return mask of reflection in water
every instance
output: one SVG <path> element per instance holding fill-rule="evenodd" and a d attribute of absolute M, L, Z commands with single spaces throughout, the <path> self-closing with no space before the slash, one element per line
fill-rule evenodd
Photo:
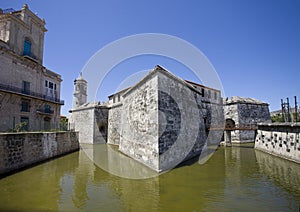
<path fill-rule="evenodd" d="M 111 190 L 110 181 L 110 175 L 98 169 L 90 159 L 89 159 L 84 151 L 79 151 L 76 158 L 78 161 L 78 166 L 74 167 L 72 174 L 65 174 L 62 179 L 60 185 L 62 190 L 62 194 L 60 198 L 59 210 L 64 211 L 73 211 L 77 209 L 94 210 L 101 208 L 105 208 L 110 211 L 121 211 L 119 197 Z"/>
<path fill-rule="evenodd" d="M 91 163 L 86 159 L 83 151 L 79 152 L 79 164 L 77 168 L 75 169 L 74 174 L 73 189 L 72 200 L 76 208 L 80 208 L 85 205 L 88 199 L 88 195 L 86 190 L 86 186 L 89 181 L 93 179 L 93 175 L 95 168 L 94 164 Z M 83 173 L 82 172 L 88 173 L 84 175 L 83 175 L 79 173 Z"/>
<path fill-rule="evenodd" d="M 72 175 L 73 167 L 78 167 L 78 161 L 75 153 L 70 156 L 66 156 L 71 160 L 67 160 L 64 158 L 60 158 L 34 167 L 30 169 L 25 170 L 0 180 L 0 210 L 14 210 L 20 211 L 27 210 L 31 211 L 51 209 L 49 210 L 58 210 L 57 202 L 60 198 L 62 190 L 60 186 L 60 182 L 61 178 L 65 175 Z M 61 166 L 62 162 L 65 165 Z"/>
<path fill-rule="evenodd" d="M 97 166 L 106 171 L 120 177 L 131 179 L 144 179 L 158 176 L 158 173 L 149 168 L 133 159 L 119 152 L 117 147 L 112 145 L 102 144 L 93 145 L 87 144 L 81 144 L 81 148 L 86 154 Z"/>
<path fill-rule="evenodd" d="M 278 157 L 275 157 L 271 155 L 261 151 L 257 150 L 255 150 L 256 159 L 257 159 L 259 165 L 260 171 L 264 173 L 268 178 L 272 179 L 275 183 L 284 188 L 289 192 L 295 193 L 299 198 L 300 196 L 300 165 L 293 162 L 288 161 Z"/>
<path fill-rule="evenodd" d="M 283 160 L 257 151 L 247 146 L 227 148 L 219 148 L 213 156 L 202 166 L 197 163 L 182 166 L 159 176 L 142 180 L 135 180 L 122 178 L 104 171 L 91 161 L 85 151 L 77 152 L 7 177 L 0 180 L 0 210 L 25 210 L 29 211 L 36 210 L 74 211 L 78 210 L 93 211 L 227 211 L 253 211 L 258 209 L 264 211 L 298 211 L 300 197 L 299 186 L 299 165 L 291 162 Z M 97 149 L 91 149 L 94 159 L 101 154 L 110 154 L 109 150 L 105 151 Z M 122 169 L 125 163 L 117 161 L 118 166 L 113 165 L 113 170 Z M 104 163 L 109 167 L 109 160 L 114 160 L 115 150 Z"/>

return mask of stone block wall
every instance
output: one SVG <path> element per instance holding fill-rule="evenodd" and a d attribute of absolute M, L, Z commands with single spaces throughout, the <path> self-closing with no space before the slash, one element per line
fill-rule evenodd
<path fill-rule="evenodd" d="M 230 100 L 225 101 L 224 112 L 225 120 L 232 120 L 236 126 L 241 128 L 249 126 L 252 124 L 263 123 L 270 123 L 271 121 L 268 104 L 251 98 L 231 97 Z M 234 142 L 253 142 L 255 138 L 255 131 L 251 130 L 235 130 L 231 132 L 231 140 Z"/>
<path fill-rule="evenodd" d="M 109 112 L 108 119 L 108 143 L 118 145 L 120 151 L 138 161 L 158 172 L 167 170 L 174 167 L 184 161 L 198 155 L 210 145 L 217 146 L 221 139 L 223 131 L 209 131 L 211 127 L 215 128 L 219 128 L 223 126 L 224 120 L 223 106 L 221 103 L 221 92 L 192 82 L 182 80 L 159 66 L 158 66 L 134 86 L 118 93 L 110 96 Z M 213 92 L 213 96 L 208 94 Z M 123 93 L 120 99 L 120 93 Z"/>
<path fill-rule="evenodd" d="M 164 74 L 158 73 L 159 79 L 158 83 L 159 97 L 159 134 L 160 170 L 166 170 L 173 167 L 181 162 L 196 156 L 207 150 L 208 146 L 213 145 L 218 145 L 222 137 L 222 131 L 210 131 L 210 128 L 218 128 L 223 126 L 224 122 L 223 106 L 220 103 L 220 95 L 219 91 L 217 97 L 204 95 L 196 90 L 192 89 L 179 79 Z"/>
<path fill-rule="evenodd" d="M 158 84 L 158 80 L 156 75 L 152 75 L 148 80 L 134 88 L 134 89 L 125 94 L 123 101 L 121 121 L 121 133 L 119 150 L 155 170 L 159 170 L 159 165 L 158 160 L 159 156 L 158 147 L 158 94 L 157 90 Z"/>
<path fill-rule="evenodd" d="M 238 105 L 236 104 L 232 104 L 230 105 L 224 105 L 224 112 L 225 120 L 233 120 L 236 126 L 240 125 L 239 124 L 238 107 Z M 234 141 L 240 141 L 240 131 L 238 130 L 236 130 L 231 132 L 231 140 Z"/>
<path fill-rule="evenodd" d="M 109 144 L 118 145 L 120 144 L 120 140 L 121 122 L 122 104 L 119 104 L 109 109 L 108 116 L 108 132 L 107 143 Z"/>
<path fill-rule="evenodd" d="M 290 160 L 300 163 L 300 124 L 259 124 L 257 133 L 255 141 L 255 148 L 274 155 Z"/>
<path fill-rule="evenodd" d="M 74 132 L 55 132 L 53 133 L 4 133 L 0 134 L 0 175 L 2 175 L 36 163 L 44 161 L 51 158 L 55 157 L 75 151 L 79 149 L 78 133 Z"/>
<path fill-rule="evenodd" d="M 239 118 L 239 125 L 255 124 L 260 123 L 270 123 L 271 121 L 268 105 L 266 104 L 238 104 Z M 240 141 L 253 141 L 255 138 L 255 131 L 251 131 L 243 130 L 244 131 L 239 131 L 239 137 Z"/>
<path fill-rule="evenodd" d="M 111 108 L 109 112 L 109 132 L 108 139 L 109 143 L 118 144 L 118 138 L 120 138 L 119 147 L 120 151 L 159 172 L 170 169 L 174 167 L 183 161 L 198 155 L 207 147 L 207 138 L 209 131 L 211 125 L 216 126 L 222 125 L 223 121 L 223 107 L 218 99 L 212 104 L 207 97 L 203 97 L 202 94 L 184 81 L 165 71 L 159 71 L 149 74 L 143 81 L 123 95 L 122 106 Z M 210 141 L 213 144 L 219 143 L 223 133 L 212 132 Z M 120 116 L 122 121 L 118 122 Z"/>
<path fill-rule="evenodd" d="M 108 111 L 107 107 L 98 105 L 100 103 L 88 103 L 83 105 L 76 109 L 71 110 L 69 122 L 69 129 L 79 132 L 79 143 L 88 143 L 92 144 L 97 143 L 107 143 L 107 127 Z"/>
<path fill-rule="evenodd" d="M 264 122 L 269 122 L 271 121 L 270 116 L 269 109 L 267 104 L 238 104 L 238 108 L 239 114 L 238 113 L 239 120 L 239 124 L 257 123 Z"/>
<path fill-rule="evenodd" d="M 94 140 L 94 108 L 92 107 L 88 108 L 86 108 L 79 110 L 73 110 L 71 114 L 70 123 L 71 127 L 70 125 L 71 130 L 73 130 L 79 132 L 79 142 L 82 143 L 92 143 L 94 142 L 93 138 Z"/>
<path fill-rule="evenodd" d="M 201 152 L 206 140 L 205 124 L 204 123 L 202 107 L 203 106 L 199 101 L 199 108 L 194 93 L 185 83 L 175 78 L 174 79 L 161 73 L 158 73 L 158 85 L 159 127 L 159 170 L 166 170 L 174 167 L 189 157 L 193 157 Z"/>

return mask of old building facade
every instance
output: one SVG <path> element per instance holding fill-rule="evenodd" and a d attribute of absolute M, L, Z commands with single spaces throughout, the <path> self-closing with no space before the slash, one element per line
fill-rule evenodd
<path fill-rule="evenodd" d="M 25 130 L 34 131 L 47 130 L 59 128 L 60 108 L 64 103 L 60 98 L 60 86 L 62 79 L 60 75 L 50 70 L 43 66 L 44 34 L 47 31 L 45 27 L 45 21 L 41 19 L 29 10 L 28 6 L 25 4 L 20 11 L 15 11 L 11 9 L 7 10 L 0 9 L 0 121 L 0 131 L 10 131 L 19 128 Z"/>

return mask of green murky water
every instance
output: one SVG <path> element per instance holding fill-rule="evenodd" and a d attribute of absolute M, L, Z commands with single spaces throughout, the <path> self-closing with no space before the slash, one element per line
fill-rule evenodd
<path fill-rule="evenodd" d="M 197 163 L 180 167 L 157 177 L 141 180 L 133 180 L 122 178 L 109 174 L 93 164 L 83 150 L 23 171 L 0 180 L 0 210 L 25 211 L 77 211 L 81 210 L 88 211 L 298 211 L 300 200 L 300 165 L 255 150 L 249 146 L 219 148 L 206 164 L 201 165 Z"/>

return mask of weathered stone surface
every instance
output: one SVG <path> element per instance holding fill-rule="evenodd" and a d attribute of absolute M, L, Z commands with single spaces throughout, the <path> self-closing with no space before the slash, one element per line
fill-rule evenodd
<path fill-rule="evenodd" d="M 132 90 L 130 90 L 123 96 L 124 100 L 123 101 L 121 123 L 121 133 L 119 150 L 137 160 L 156 170 L 159 170 L 159 166 L 158 157 L 159 153 L 158 148 L 158 96 L 157 88 L 158 84 L 157 76 L 151 76 L 148 80 L 140 84 Z"/>
<path fill-rule="evenodd" d="M 71 113 L 69 121 L 70 129 L 74 130 L 79 132 L 79 143 L 106 143 L 107 139 L 107 126 L 108 114 L 108 110 L 106 106 L 101 106 L 99 102 L 89 103 L 84 104 L 77 108 L 70 111 Z"/>
<path fill-rule="evenodd" d="M 224 101 L 224 113 L 226 122 L 230 121 L 234 123 L 235 127 L 239 127 L 248 126 L 251 124 L 255 124 L 263 122 L 271 122 L 270 114 L 269 111 L 268 104 L 258 100 L 251 98 L 236 97 L 232 97 Z M 251 130 L 236 130 L 231 132 L 231 138 L 233 142 L 253 142 L 255 138 L 255 131 Z"/>
<path fill-rule="evenodd" d="M 72 110 L 70 119 L 71 129 L 79 131 L 80 143 L 95 143 L 97 139 L 91 135 L 97 130 L 93 120 L 96 118 L 99 128 L 99 122 L 102 127 L 107 127 L 107 144 L 119 145 L 119 150 L 125 154 L 159 172 L 172 168 L 185 160 L 198 155 L 212 146 L 217 146 L 221 140 L 224 123 L 224 117 L 223 108 L 220 91 L 191 82 L 182 80 L 159 66 L 158 66 L 144 78 L 134 86 L 109 96 L 109 101 L 107 107 L 102 107 L 99 113 L 94 113 L 97 107 L 93 106 L 92 103 L 86 103 Z M 108 110 L 108 118 L 103 112 L 105 108 Z"/>
<path fill-rule="evenodd" d="M 6 133 L 0 134 L 0 175 L 37 163 L 51 158 L 71 152 L 79 149 L 78 133 L 74 132 L 58 132 L 54 133 L 11 133 L 13 134 Z"/>
<path fill-rule="evenodd" d="M 253 98 L 245 97 L 233 96 L 228 99 L 224 101 L 226 102 L 223 103 L 230 105 L 228 104 L 236 104 L 238 103 L 245 104 L 262 105 L 268 105 L 268 104 L 259 100 Z"/>
<path fill-rule="evenodd" d="M 119 145 L 120 143 L 120 138 L 121 124 L 121 120 L 122 104 L 117 105 L 119 106 L 115 106 L 109 109 L 108 116 L 108 133 L 107 142 L 108 144 Z"/>
<path fill-rule="evenodd" d="M 84 79 L 83 78 L 81 73 L 80 76 L 76 79 L 74 81 L 74 85 L 73 102 L 73 109 L 75 109 L 79 107 L 87 102 L 87 81 Z"/>
<path fill-rule="evenodd" d="M 107 143 L 108 127 L 108 108 L 104 105 L 99 102 L 94 102 L 86 103 L 87 99 L 87 82 L 81 75 L 74 81 L 73 108 L 70 112 L 69 123 L 69 129 L 74 130 L 79 132 L 79 143 L 88 143 L 92 144 L 97 143 Z"/>
<path fill-rule="evenodd" d="M 255 148 L 277 156 L 300 163 L 300 124 L 274 124 L 266 123 L 264 124 L 258 124 L 258 130 L 257 135 L 255 141 Z"/>
<path fill-rule="evenodd" d="M 172 168 L 181 162 L 187 159 L 200 154 L 202 150 L 207 148 L 207 140 L 210 127 L 220 125 L 223 121 L 223 112 L 220 97 L 220 91 L 212 89 L 193 83 L 191 84 L 178 78 L 160 67 L 156 67 L 153 71 L 148 74 L 145 78 L 136 85 L 131 88 L 122 96 L 122 100 L 118 106 L 113 106 L 109 112 L 109 122 L 108 139 L 109 143 L 117 144 L 120 137 L 119 150 L 146 165 L 157 171 L 163 171 Z M 215 144 L 219 142 L 222 134 L 215 132 L 210 133 L 210 139 L 211 144 Z M 118 121 L 121 116 L 121 123 Z M 219 136 L 219 141 L 216 140 Z M 207 95 L 214 93 L 214 95 Z"/>
<path fill-rule="evenodd" d="M 159 162 L 159 166 L 160 170 L 166 170 L 172 168 L 186 159 L 200 154 L 205 143 L 206 139 L 205 127 L 204 123 L 202 107 L 201 108 L 202 102 L 198 105 L 197 99 L 197 93 L 192 90 L 181 80 L 168 75 L 163 72 L 159 72 L 158 75 L 159 85 L 158 89 L 159 95 L 159 111 L 160 109 L 159 118 L 159 125 L 165 125 L 165 127 L 160 127 L 159 136 L 159 149 L 160 153 Z"/>

